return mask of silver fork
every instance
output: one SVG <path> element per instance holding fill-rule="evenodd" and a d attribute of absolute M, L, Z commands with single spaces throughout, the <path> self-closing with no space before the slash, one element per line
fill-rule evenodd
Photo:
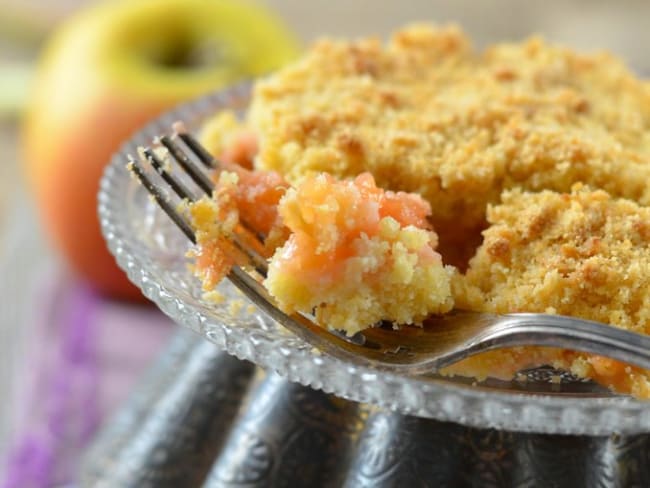
<path fill-rule="evenodd" d="M 571 317 L 534 313 L 492 314 L 457 310 L 443 316 L 432 316 L 420 327 L 403 326 L 396 332 L 389 324 L 365 330 L 352 337 L 320 327 L 309 314 L 287 314 L 282 311 L 258 280 L 239 266 L 234 266 L 227 278 L 265 313 L 307 343 L 321 351 L 352 364 L 368 366 L 382 370 L 414 375 L 431 373 L 475 354 L 496 349 L 517 346 L 546 346 L 587 352 L 611 358 L 650 370 L 650 337 L 596 322 Z M 150 147 L 143 149 L 138 159 L 130 158 L 128 167 L 164 211 L 192 242 L 197 243 L 194 231 L 185 217 L 178 212 L 171 196 L 154 182 L 146 166 L 150 166 L 180 199 L 195 201 L 197 189 L 199 194 L 210 194 L 215 186 L 206 171 L 219 170 L 219 164 L 191 134 L 180 130 L 172 136 L 160 136 L 156 143 L 167 149 L 170 156 L 187 175 L 195 188 L 191 190 Z M 262 277 L 266 276 L 267 260 L 246 244 L 246 240 L 235 235 L 233 241 L 250 261 L 251 267 Z"/>

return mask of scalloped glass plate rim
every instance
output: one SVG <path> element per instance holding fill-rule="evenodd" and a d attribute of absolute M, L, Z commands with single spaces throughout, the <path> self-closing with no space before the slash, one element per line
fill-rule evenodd
<path fill-rule="evenodd" d="M 650 431 L 650 404 L 627 397 L 576 397 L 486 390 L 463 384 L 454 384 L 453 380 L 434 380 L 388 374 L 367 368 L 352 366 L 318 352 L 304 343 L 300 346 L 297 338 L 281 334 L 274 335 L 262 329 L 255 330 L 218 321 L 204 310 L 173 294 L 167 284 L 156 281 L 150 267 L 135 255 L 133 233 L 125 219 L 127 198 L 119 191 L 134 183 L 125 168 L 126 154 L 133 154 L 137 146 L 150 144 L 154 136 L 169 130 L 172 122 L 182 119 L 191 130 L 196 130 L 200 120 L 221 109 L 232 108 L 235 100 L 246 99 L 250 93 L 250 82 L 245 82 L 183 104 L 152 121 L 125 143 L 112 158 L 102 177 L 98 199 L 98 212 L 102 230 L 109 249 L 132 282 L 165 313 L 178 323 L 194 330 L 231 354 L 277 372 L 291 380 L 355 401 L 373 404 L 407 414 L 455 422 L 481 428 L 494 428 L 527 432 L 589 435 L 630 434 Z M 278 351 L 283 359 L 278 362 Z"/>

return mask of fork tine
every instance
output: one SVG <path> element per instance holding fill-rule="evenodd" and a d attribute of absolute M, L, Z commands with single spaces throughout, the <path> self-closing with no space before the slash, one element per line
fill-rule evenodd
<path fill-rule="evenodd" d="M 178 136 L 186 145 L 197 157 L 207 168 L 215 169 L 219 166 L 217 161 L 213 157 L 189 132 L 182 131 L 184 132 L 178 132 Z"/>
<path fill-rule="evenodd" d="M 192 243 L 196 244 L 196 237 L 192 228 L 185 218 L 176 211 L 174 207 L 169 201 L 168 197 L 148 178 L 138 161 L 130 157 L 127 167 L 137 177 L 140 182 L 163 210 L 181 230 L 190 240 Z"/>
<path fill-rule="evenodd" d="M 214 184 L 188 157 L 178 145 L 167 136 L 161 136 L 158 140 L 169 152 L 181 167 L 189 174 L 192 179 L 206 194 L 211 195 L 214 188 Z"/>
<path fill-rule="evenodd" d="M 215 170 L 220 168 L 219 161 L 214 158 L 207 149 L 188 132 L 183 129 L 179 130 L 175 127 L 175 135 L 180 138 L 187 147 L 204 165 L 208 169 Z M 160 138 L 160 142 L 167 147 L 175 158 L 180 163 L 179 158 L 183 158 L 188 161 L 189 160 L 180 147 L 167 137 L 164 136 Z M 257 238 L 260 242 L 264 242 L 265 236 L 259 233 L 247 222 L 242 219 L 241 224 L 246 230 Z M 204 175 L 196 166 L 192 165 L 200 175 Z M 211 182 L 208 183 L 214 187 Z"/>
<path fill-rule="evenodd" d="M 184 184 L 164 168 L 164 164 L 151 148 L 145 148 L 142 152 L 143 155 L 181 199 L 186 199 L 190 201 L 194 201 L 194 197 Z"/>
<path fill-rule="evenodd" d="M 133 158 L 129 158 L 128 168 L 132 171 L 165 212 L 192 242 L 196 244 L 196 236 L 191 226 L 184 217 L 175 210 L 162 190 L 153 183 L 145 173 L 142 167 Z M 146 159 L 181 199 L 186 199 L 192 202 L 196 200 L 186 187 L 168 171 L 164 168 L 164 164 L 149 147 L 141 151 L 141 156 Z M 245 244 L 246 236 L 233 233 L 232 241 L 236 248 L 246 256 L 254 268 L 261 276 L 266 277 L 268 266 L 265 258 L 250 246 Z M 243 224 L 243 229 L 251 235 L 251 231 Z M 257 235 L 252 234 L 252 237 L 257 239 Z M 179 147 L 174 147 L 180 152 Z"/>

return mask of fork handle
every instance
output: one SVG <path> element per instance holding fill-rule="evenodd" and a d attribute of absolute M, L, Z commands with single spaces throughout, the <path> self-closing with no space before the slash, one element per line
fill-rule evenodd
<path fill-rule="evenodd" d="M 538 314 L 518 313 L 495 317 L 494 323 L 485 329 L 485 333 L 476 338 L 467 348 L 445 355 L 436 366 L 440 368 L 450 365 L 476 353 L 507 347 L 536 345 L 563 348 L 596 354 L 650 370 L 650 336 L 643 335 L 596 322 L 564 316 L 548 315 L 541 322 Z"/>

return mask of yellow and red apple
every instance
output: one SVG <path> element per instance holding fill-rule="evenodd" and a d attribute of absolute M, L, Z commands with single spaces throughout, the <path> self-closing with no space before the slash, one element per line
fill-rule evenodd
<path fill-rule="evenodd" d="M 39 66 L 24 122 L 23 143 L 28 179 L 34 191 L 39 211 L 48 234 L 74 269 L 98 289 L 114 297 L 137 298 L 140 294 L 116 265 L 101 236 L 96 211 L 96 198 L 100 177 L 106 164 L 122 142 L 149 120 L 171 106 L 242 79 L 266 73 L 294 57 L 298 50 L 296 41 L 279 20 L 264 9 L 240 0 L 120 0 L 95 5 L 79 13 L 64 24 L 48 43 Z"/>

